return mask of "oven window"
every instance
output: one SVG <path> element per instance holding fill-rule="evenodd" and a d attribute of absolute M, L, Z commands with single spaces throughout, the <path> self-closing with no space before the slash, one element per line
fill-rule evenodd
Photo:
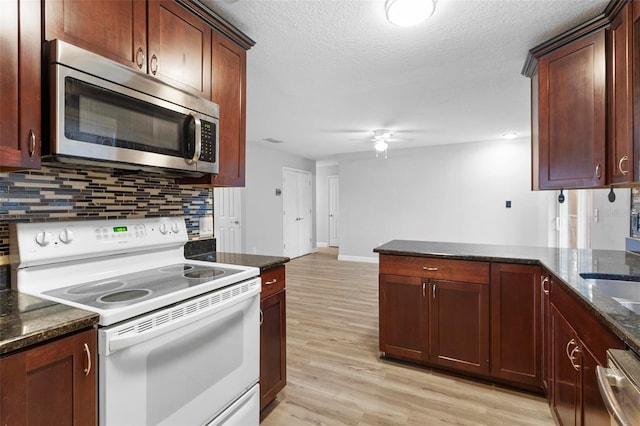
<path fill-rule="evenodd" d="M 95 144 L 106 145 L 179 157 L 186 157 L 182 151 L 184 132 L 185 115 L 109 90 L 69 77 L 65 77 L 65 118 L 64 126 L 65 136 L 69 139 Z"/>

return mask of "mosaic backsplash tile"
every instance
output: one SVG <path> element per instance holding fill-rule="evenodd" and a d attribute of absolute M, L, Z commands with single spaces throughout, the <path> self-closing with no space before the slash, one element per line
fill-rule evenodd
<path fill-rule="evenodd" d="M 213 214 L 213 205 L 212 190 L 207 188 L 196 188 L 185 185 L 177 185 L 174 178 L 154 174 L 117 176 L 105 171 L 43 167 L 39 170 L 10 173 L 0 173 L 0 265 L 9 264 L 9 222 L 26 222 L 80 220 L 172 216 L 185 216 L 190 241 L 197 238 L 199 225 L 199 217 Z M 0 289 L 4 286 L 0 281 Z"/>

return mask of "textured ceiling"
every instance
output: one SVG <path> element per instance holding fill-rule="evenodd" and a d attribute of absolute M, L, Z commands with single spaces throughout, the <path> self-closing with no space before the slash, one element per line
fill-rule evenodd
<path fill-rule="evenodd" d="M 387 23 L 384 13 L 384 0 L 245 0 L 201 1 L 257 42 L 248 53 L 247 78 L 247 140 L 313 159 L 323 160 L 340 153 L 374 150 L 370 139 L 374 129 L 389 128 L 397 138 L 406 139 L 390 144 L 390 150 L 420 146 L 495 140 L 507 132 L 516 132 L 522 137 L 530 137 L 530 80 L 520 74 L 529 49 L 601 13 L 608 0 L 439 0 L 434 15 L 417 27 L 404 28 Z M 279 140 L 282 144 L 267 143 L 268 138 Z"/>

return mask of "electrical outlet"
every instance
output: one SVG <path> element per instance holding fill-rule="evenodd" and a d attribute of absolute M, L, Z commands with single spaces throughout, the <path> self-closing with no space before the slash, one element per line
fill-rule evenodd
<path fill-rule="evenodd" d="M 199 237 L 213 237 L 214 232 L 213 231 L 213 216 L 203 216 L 199 218 Z"/>

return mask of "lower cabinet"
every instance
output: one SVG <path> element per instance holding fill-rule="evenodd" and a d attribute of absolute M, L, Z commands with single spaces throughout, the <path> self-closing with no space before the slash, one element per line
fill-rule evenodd
<path fill-rule="evenodd" d="M 562 425 L 604 426 L 610 424 L 610 418 L 599 392 L 595 371 L 597 365 L 606 365 L 606 350 L 610 348 L 625 349 L 625 344 L 568 289 L 554 276 L 537 265 L 475 261 L 380 254 L 379 283 L 379 348 L 382 356 L 401 359 L 462 373 L 533 392 L 546 394 L 557 422 Z"/>
<path fill-rule="evenodd" d="M 491 376 L 539 393 L 542 389 L 542 345 L 541 294 L 541 267 L 533 265 L 491 263 Z"/>
<path fill-rule="evenodd" d="M 264 272 L 261 274 L 262 283 L 261 306 L 260 359 L 260 410 L 264 408 L 275 399 L 277 395 L 286 385 L 286 314 L 285 291 L 285 266 L 280 266 Z"/>
<path fill-rule="evenodd" d="M 384 356 L 402 359 L 470 373 L 487 374 L 489 369 L 489 264 L 485 262 L 386 255 L 380 255 L 379 293 L 379 349 Z"/>
<path fill-rule="evenodd" d="M 441 280 L 430 280 L 430 287 L 428 293 L 430 297 L 430 363 L 440 366 L 472 373 L 485 374 L 489 373 L 489 287 L 487 282 L 482 284 Z"/>
<path fill-rule="evenodd" d="M 40 425 L 59 424 L 83 426 L 97 424 L 96 377 L 96 351 L 97 337 L 95 328 L 0 358 L 0 425 Z"/>
<path fill-rule="evenodd" d="M 379 316 L 380 320 L 379 333 L 379 350 L 387 356 L 392 356 L 408 360 L 423 361 L 428 360 L 427 346 L 428 342 L 428 301 L 425 296 L 426 290 L 426 281 L 418 277 L 411 277 L 398 275 L 380 274 L 379 281 Z"/>
<path fill-rule="evenodd" d="M 549 336 L 551 351 L 550 402 L 554 416 L 561 425 L 575 425 L 602 426 L 611 424 L 610 418 L 599 392 L 595 371 L 597 365 L 606 365 L 606 350 L 610 348 L 624 349 L 625 344 L 603 325 L 557 283 L 552 280 L 550 299 L 550 331 Z"/>

